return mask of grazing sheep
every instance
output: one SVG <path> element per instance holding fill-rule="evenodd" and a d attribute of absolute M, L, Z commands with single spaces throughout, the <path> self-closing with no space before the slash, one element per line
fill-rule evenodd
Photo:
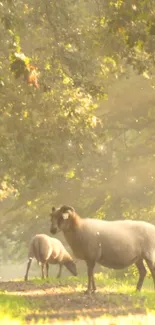
<path fill-rule="evenodd" d="M 63 233 L 75 256 L 80 259 L 85 261 L 87 265 L 88 277 L 88 288 L 86 292 L 92 292 L 96 290 L 94 278 L 94 267 L 96 262 L 106 267 L 116 269 L 122 269 L 134 264 L 136 265 L 139 273 L 139 277 L 136 289 L 141 290 L 146 273 L 146 269 L 144 265 L 145 260 L 152 276 L 155 287 L 155 226 L 143 221 L 124 220 L 112 221 L 108 221 L 88 218 L 84 219 L 80 218 L 72 207 L 67 206 L 63 206 L 57 209 L 52 208 L 51 219 L 51 233 L 54 234 L 61 230 Z"/>
<path fill-rule="evenodd" d="M 75 276 L 77 275 L 77 271 L 76 266 L 72 258 L 63 245 L 58 239 L 54 238 L 52 238 L 44 234 L 38 234 L 33 237 L 29 247 L 28 260 L 27 268 L 25 276 L 25 281 L 29 280 L 28 279 L 28 274 L 31 264 L 33 258 L 35 257 L 37 261 L 41 263 L 42 269 L 42 278 L 44 278 L 45 264 L 46 266 L 46 277 L 48 277 L 49 265 L 50 264 L 59 264 L 59 271 L 57 277 L 58 279 L 61 275 L 62 267 L 64 264 L 68 270 Z"/>

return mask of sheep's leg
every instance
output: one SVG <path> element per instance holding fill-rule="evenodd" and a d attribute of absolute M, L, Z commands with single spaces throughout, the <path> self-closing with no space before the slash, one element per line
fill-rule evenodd
<path fill-rule="evenodd" d="M 59 271 L 57 275 L 57 278 L 60 278 L 61 277 L 62 269 L 62 264 L 59 264 Z"/>
<path fill-rule="evenodd" d="M 32 262 L 32 258 L 30 257 L 27 264 L 27 268 L 26 273 L 24 279 L 26 282 L 28 279 L 28 273 Z"/>
<path fill-rule="evenodd" d="M 151 262 L 147 260 L 146 261 L 147 265 L 151 273 L 153 279 L 154 285 L 154 290 L 155 288 L 155 265 Z"/>
<path fill-rule="evenodd" d="M 45 264 L 43 262 L 41 265 L 42 277 L 43 280 L 45 277 Z"/>
<path fill-rule="evenodd" d="M 94 293 L 96 291 L 96 287 L 94 278 L 94 274 L 93 273 L 92 280 L 92 289 Z"/>
<path fill-rule="evenodd" d="M 143 260 L 140 260 L 136 263 L 135 263 L 138 269 L 139 273 L 139 278 L 136 289 L 138 291 L 140 291 L 142 287 L 143 283 L 145 277 L 147 272 L 146 273 L 146 269 L 144 265 Z"/>
<path fill-rule="evenodd" d="M 95 291 L 93 290 L 97 290 L 96 289 L 94 278 L 93 272 L 95 264 L 96 263 L 88 262 L 87 261 L 87 265 L 88 281 L 88 285 L 87 289 L 85 293 L 90 293 Z"/>
<path fill-rule="evenodd" d="M 50 264 L 46 263 L 46 278 L 50 277 L 49 276 L 49 265 Z"/>

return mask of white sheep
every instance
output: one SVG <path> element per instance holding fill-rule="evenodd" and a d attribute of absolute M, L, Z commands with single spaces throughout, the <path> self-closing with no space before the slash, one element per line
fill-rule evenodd
<path fill-rule="evenodd" d="M 37 234 L 32 238 L 29 249 L 28 258 L 28 262 L 25 277 L 25 281 L 29 280 L 28 279 L 28 274 L 31 264 L 33 258 L 35 257 L 37 261 L 41 264 L 42 270 L 42 278 L 44 278 L 45 277 L 44 272 L 45 274 L 45 267 L 46 265 L 46 278 L 47 276 L 48 278 L 49 264 L 59 264 L 59 271 L 57 277 L 58 279 L 61 275 L 62 268 L 63 264 L 75 277 L 77 273 L 76 265 L 71 256 L 67 251 L 59 239 L 53 238 L 50 237 L 45 234 Z"/>
<path fill-rule="evenodd" d="M 67 206 L 62 206 L 61 208 L 55 209 L 53 206 L 51 216 L 51 233 L 55 234 L 59 231 L 62 230 L 67 241 L 76 257 L 86 262 L 88 274 L 88 288 L 87 292 L 92 292 L 96 290 L 94 278 L 94 267 L 96 262 L 106 267 L 116 269 L 122 269 L 134 264 L 136 265 L 139 273 L 139 277 L 136 289 L 141 290 L 146 273 L 146 269 L 144 265 L 144 260 L 145 260 L 150 271 L 155 285 L 155 226 L 149 223 L 142 221 L 125 220 L 109 221 L 88 218 L 83 219 L 75 212 L 74 208 Z"/>

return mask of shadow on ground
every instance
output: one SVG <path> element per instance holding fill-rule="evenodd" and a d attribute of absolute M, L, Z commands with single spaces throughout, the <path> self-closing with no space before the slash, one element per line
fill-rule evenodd
<path fill-rule="evenodd" d="M 83 293 L 78 287 L 68 286 L 52 286 L 48 283 L 41 284 L 38 285 L 30 282 L 26 283 L 22 282 L 9 282 L 0 283 L 0 290 L 5 290 L 11 293 L 10 296 L 15 295 L 19 297 L 24 296 L 29 306 L 29 310 L 25 318 L 28 322 L 32 320 L 37 322 L 38 321 L 47 319 L 52 321 L 60 319 L 63 320 L 73 320 L 81 317 L 86 318 L 88 317 L 92 319 L 103 316 L 104 314 L 112 316 L 118 316 L 132 314 L 145 314 L 145 297 L 141 296 L 123 294 L 111 292 L 101 289 L 96 293 L 90 296 Z"/>

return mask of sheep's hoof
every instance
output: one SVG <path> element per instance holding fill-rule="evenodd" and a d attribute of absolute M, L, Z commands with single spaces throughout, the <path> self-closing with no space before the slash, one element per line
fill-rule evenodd
<path fill-rule="evenodd" d="M 92 292 L 92 290 L 88 290 L 88 288 L 85 292 L 84 290 L 84 294 L 90 295 Z"/>
<path fill-rule="evenodd" d="M 92 294 L 96 293 L 96 289 L 94 289 L 90 292 L 92 292 Z"/>
<path fill-rule="evenodd" d="M 84 291 L 84 294 L 90 294 L 88 295 L 93 294 L 96 292 L 96 289 L 86 289 L 88 290 Z"/>

